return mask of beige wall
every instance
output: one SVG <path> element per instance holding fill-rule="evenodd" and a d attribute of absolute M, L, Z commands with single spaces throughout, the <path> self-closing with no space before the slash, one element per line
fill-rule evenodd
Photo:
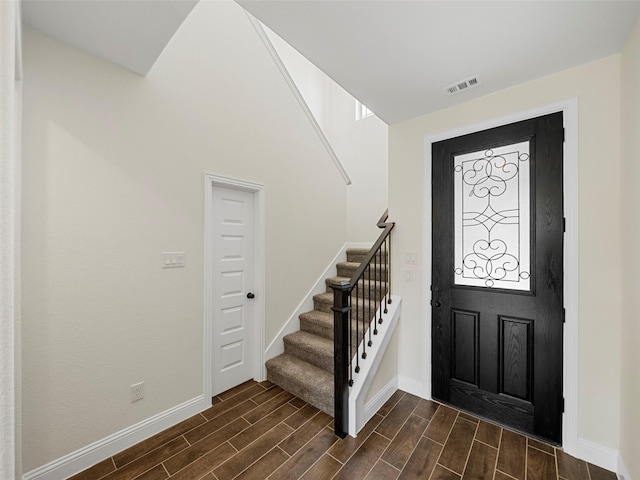
<path fill-rule="evenodd" d="M 424 116 L 390 127 L 390 188 L 390 212 L 397 224 L 394 242 L 394 279 L 396 293 L 403 296 L 402 316 L 399 327 L 399 375 L 410 381 L 422 381 L 421 363 L 424 353 L 422 342 L 430 280 L 421 271 L 423 244 L 430 240 L 423 237 L 424 147 L 425 137 L 577 97 L 579 113 L 579 313 L 579 369 L 579 437 L 613 449 L 619 447 L 620 391 L 620 268 L 621 258 L 618 250 L 620 226 L 620 58 L 616 55 L 524 84 L 448 109 Z M 418 253 L 419 267 L 414 270 L 412 283 L 404 281 L 404 271 L 412 268 L 404 265 L 404 254 Z"/>
<path fill-rule="evenodd" d="M 380 232 L 376 225 L 377 221 L 388 206 L 388 126 L 375 115 L 361 120 L 355 120 L 355 99 L 323 72 L 271 31 L 265 27 L 268 35 L 286 67 L 353 183 L 347 187 L 347 238 L 349 242 L 374 242 L 378 237 Z"/>
<path fill-rule="evenodd" d="M 24 468 L 26 472 L 203 393 L 203 240 L 205 172 L 266 184 L 266 343 L 271 340 L 346 240 L 346 185 L 329 158 L 242 10 L 233 2 L 199 2 L 146 79 L 26 28 L 24 43 L 25 81 L 24 123 L 23 274 L 23 316 Z M 187 268 L 161 270 L 161 252 L 185 250 Z M 146 382 L 145 400 L 130 404 L 130 384 L 140 381 Z"/>
<path fill-rule="evenodd" d="M 622 227 L 621 251 L 623 260 L 622 267 L 622 296 L 621 421 L 620 454 L 630 476 L 627 480 L 640 480 L 640 318 L 638 314 L 640 310 L 640 235 L 640 81 L 640 19 L 636 25 L 621 55 L 622 87 L 622 149 L 621 176 L 622 204 L 620 220 Z"/>

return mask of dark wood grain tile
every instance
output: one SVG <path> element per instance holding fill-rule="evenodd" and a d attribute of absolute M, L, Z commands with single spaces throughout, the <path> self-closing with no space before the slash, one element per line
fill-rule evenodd
<path fill-rule="evenodd" d="M 218 398 L 223 401 L 227 400 L 252 387 L 259 386 L 259 384 L 253 380 L 249 380 L 245 382 L 222 393 L 217 395 Z M 261 386 L 262 390 L 265 389 Z"/>
<path fill-rule="evenodd" d="M 297 410 L 291 405 L 285 402 L 285 404 L 248 428 L 229 440 L 229 443 L 237 449 L 241 450 L 246 446 L 253 442 L 258 438 L 282 422 Z"/>
<path fill-rule="evenodd" d="M 90 468 L 83 471 L 69 478 L 68 480 L 94 480 L 100 478 L 109 473 L 113 472 L 116 468 L 112 458 L 110 458 L 98 463 Z"/>
<path fill-rule="evenodd" d="M 299 428 L 282 442 L 279 446 L 287 453 L 290 455 L 294 454 L 328 425 L 333 422 L 333 418 L 324 412 L 320 412 Z"/>
<path fill-rule="evenodd" d="M 271 450 L 238 476 L 237 475 L 236 480 L 264 480 L 281 465 L 289 459 L 289 455 L 277 447 Z"/>
<path fill-rule="evenodd" d="M 243 415 L 245 419 L 251 423 L 254 423 L 262 419 L 266 416 L 289 402 L 293 397 L 293 395 L 285 391 L 276 397 L 269 400 L 258 407 Z M 289 410 L 292 408 L 298 410 L 292 405 L 288 405 Z"/>
<path fill-rule="evenodd" d="M 282 388 L 274 385 L 274 386 L 257 395 L 250 398 L 259 405 L 279 395 L 283 392 Z"/>
<path fill-rule="evenodd" d="M 498 457 L 497 469 L 519 480 L 525 480 L 525 464 L 527 452 L 526 438 L 523 436 L 505 429 L 503 429 Z"/>
<path fill-rule="evenodd" d="M 531 438 L 527 438 L 528 444 L 529 447 L 535 448 L 549 454 L 554 455 L 555 455 L 555 449 L 553 446 Z"/>
<path fill-rule="evenodd" d="M 171 480 L 189 480 L 198 479 L 234 456 L 238 452 L 227 441 L 215 449 L 197 460 L 175 474 L 171 476 Z"/>
<path fill-rule="evenodd" d="M 379 434 L 384 436 L 390 440 L 392 440 L 405 422 L 419 403 L 420 399 L 414 395 L 406 394 L 400 400 L 389 412 L 381 423 L 375 430 Z"/>
<path fill-rule="evenodd" d="M 274 384 L 268 380 L 265 380 L 258 383 L 266 389 L 268 389 L 275 385 Z"/>
<path fill-rule="evenodd" d="M 369 437 L 358 450 L 358 455 L 352 456 L 349 460 L 333 478 L 335 480 L 351 480 L 359 478 L 364 478 L 377 462 L 384 451 L 390 443 L 388 439 L 374 432 Z"/>
<path fill-rule="evenodd" d="M 445 468 L 440 465 L 436 465 L 436 466 L 430 480 L 459 480 L 460 476 L 453 472 Z"/>
<path fill-rule="evenodd" d="M 220 415 L 210 420 L 196 428 L 186 433 L 184 436 L 189 443 L 193 444 L 228 424 L 238 419 L 245 414 L 256 408 L 256 404 L 250 400 L 247 400 L 240 404 Z"/>
<path fill-rule="evenodd" d="M 496 471 L 495 474 L 494 480 L 513 480 L 513 477 L 511 477 L 499 471 Z"/>
<path fill-rule="evenodd" d="M 294 407 L 298 408 L 302 408 L 304 406 L 308 404 L 303 400 L 297 397 L 292 398 L 289 403 L 291 403 Z"/>
<path fill-rule="evenodd" d="M 431 420 L 438 408 L 438 403 L 425 399 L 421 399 L 419 403 L 416 407 L 413 413 L 419 416 L 428 420 Z"/>
<path fill-rule="evenodd" d="M 396 390 L 392 396 L 388 399 L 378 411 L 378 415 L 379 414 L 383 416 L 386 416 L 391 410 L 406 394 L 405 392 L 400 390 Z"/>
<path fill-rule="evenodd" d="M 195 443 L 179 453 L 164 461 L 164 465 L 168 472 L 172 474 L 177 472 L 219 446 L 225 442 L 230 438 L 241 432 L 251 425 L 243 419 L 239 418 L 210 435 Z"/>
<path fill-rule="evenodd" d="M 342 464 L 332 457 L 326 454 L 325 453 L 301 478 L 301 480 L 324 480 L 331 479 L 336 472 L 342 467 Z"/>
<path fill-rule="evenodd" d="M 285 438 L 292 433 L 292 429 L 284 423 L 280 423 L 221 465 L 213 470 L 214 475 L 220 479 L 231 479 L 243 471 L 275 446 Z"/>
<path fill-rule="evenodd" d="M 570 456 L 561 450 L 557 449 L 556 454 L 558 466 L 558 475 L 568 480 L 579 480 L 588 478 L 587 466 L 586 462 L 583 461 Z"/>
<path fill-rule="evenodd" d="M 179 437 L 163 445 L 141 457 L 140 457 L 121 468 L 103 478 L 106 480 L 129 480 L 149 470 L 189 446 L 184 437 Z"/>
<path fill-rule="evenodd" d="M 556 468 L 556 461 L 555 456 L 546 453 L 534 448 L 528 448 L 527 453 L 527 480 L 544 480 L 557 479 L 558 475 Z"/>
<path fill-rule="evenodd" d="M 134 478 L 137 480 L 163 480 L 169 478 L 168 474 L 162 465 L 159 465 L 139 476 Z"/>
<path fill-rule="evenodd" d="M 589 463 L 588 468 L 591 480 L 616 480 L 617 477 L 615 473 L 609 471 L 595 465 Z"/>
<path fill-rule="evenodd" d="M 441 404 L 432 419 L 424 435 L 429 438 L 443 445 L 446 441 L 457 416 L 459 412 Z"/>
<path fill-rule="evenodd" d="M 375 414 L 358 434 L 356 438 L 348 436 L 344 439 L 334 445 L 328 452 L 332 456 L 341 463 L 345 463 L 359 448 L 382 420 L 382 416 Z"/>
<path fill-rule="evenodd" d="M 459 416 L 455 422 L 441 455 L 438 463 L 447 468 L 461 475 L 463 474 L 467 458 L 475 435 L 476 425 Z"/>
<path fill-rule="evenodd" d="M 171 441 L 189 431 L 205 423 L 205 418 L 200 415 L 195 415 L 147 439 L 113 456 L 114 464 L 119 468 L 148 453 L 162 445 Z"/>
<path fill-rule="evenodd" d="M 478 425 L 478 428 L 476 432 L 476 440 L 480 441 L 495 448 L 499 447 L 502 432 L 502 428 L 496 425 L 481 420 Z"/>
<path fill-rule="evenodd" d="M 428 425 L 429 421 L 422 417 L 412 414 L 400 430 L 384 453 L 382 459 L 397 469 L 401 470 L 413 452 Z"/>
<path fill-rule="evenodd" d="M 206 410 L 202 413 L 207 420 L 210 420 L 224 413 L 245 402 L 255 396 L 266 391 L 258 385 L 254 385 L 225 401 L 216 404 Z"/>
<path fill-rule="evenodd" d="M 483 480 L 492 478 L 494 474 L 497 457 L 497 449 L 479 441 L 474 441 L 462 478 L 465 480 Z"/>
<path fill-rule="evenodd" d="M 309 469 L 318 459 L 322 457 L 326 452 L 338 439 L 330 429 L 325 428 L 310 441 L 299 450 L 277 470 L 274 474 L 269 477 L 270 480 L 284 480 L 297 479 Z"/>
<path fill-rule="evenodd" d="M 289 417 L 284 422 L 295 430 L 305 423 L 319 412 L 319 409 L 309 404 L 305 404 L 304 406 L 299 409 L 299 411 Z"/>
<path fill-rule="evenodd" d="M 398 478 L 400 480 L 409 480 L 428 479 L 436 466 L 437 461 L 442 451 L 443 446 L 428 438 L 422 437 Z"/>
<path fill-rule="evenodd" d="M 400 471 L 380 459 L 365 478 L 365 480 L 396 480 L 400 473 Z"/>
<path fill-rule="evenodd" d="M 460 412 L 459 415 L 459 417 L 476 424 L 478 424 L 479 420 L 479 419 L 468 414 L 464 412 Z"/>
<path fill-rule="evenodd" d="M 203 415 L 197 415 L 74 476 L 71 480 L 227 480 L 234 478 L 244 480 L 270 479 L 275 480 L 327 480 L 333 477 L 351 480 L 437 479 L 444 480 L 575 480 L 616 480 L 615 474 L 576 459 L 545 443 L 525 437 L 446 406 L 397 391 L 381 410 L 385 415 L 375 414 L 356 438 L 339 439 L 334 435 L 332 418 L 268 382 L 248 382 L 213 399 L 214 405 L 207 410 L 208 419 Z"/>

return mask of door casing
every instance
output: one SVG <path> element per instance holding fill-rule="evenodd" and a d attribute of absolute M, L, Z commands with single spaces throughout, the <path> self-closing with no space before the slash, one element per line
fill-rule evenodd
<path fill-rule="evenodd" d="M 255 296 L 254 311 L 254 327 L 253 378 L 257 381 L 264 380 L 264 344 L 265 276 L 265 186 L 261 184 L 219 176 L 207 173 L 205 177 L 205 220 L 204 243 L 204 305 L 203 348 L 204 354 L 203 377 L 203 390 L 206 399 L 211 398 L 213 389 L 212 380 L 212 356 L 213 352 L 212 331 L 213 312 L 215 311 L 215 299 L 213 293 L 213 263 L 214 259 L 212 248 L 214 235 L 213 188 L 220 187 L 235 189 L 253 193 L 255 221 L 254 228 L 254 292 Z"/>
<path fill-rule="evenodd" d="M 578 450 L 578 375 L 579 371 L 578 344 L 578 142 L 578 100 L 574 98 L 568 100 L 494 119 L 431 136 L 425 138 L 424 188 L 423 211 L 424 226 L 423 237 L 423 278 L 431 280 L 432 257 L 431 200 L 431 158 L 432 144 L 439 141 L 561 111 L 563 115 L 565 131 L 563 181 L 566 228 L 564 246 L 564 307 L 566 311 L 563 345 L 563 389 L 565 401 L 562 430 L 562 442 L 564 451 L 576 457 Z M 430 294 L 427 282 L 424 282 L 422 296 L 424 317 L 423 326 L 423 354 L 422 375 L 423 397 L 432 399 L 431 390 L 431 319 Z"/>

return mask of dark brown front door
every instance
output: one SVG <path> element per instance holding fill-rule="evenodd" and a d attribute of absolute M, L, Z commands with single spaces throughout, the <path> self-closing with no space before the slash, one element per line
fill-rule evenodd
<path fill-rule="evenodd" d="M 432 393 L 435 398 L 530 434 L 560 443 L 562 419 L 563 251 L 563 122 L 561 112 L 435 143 L 432 147 L 433 170 L 432 255 Z"/>

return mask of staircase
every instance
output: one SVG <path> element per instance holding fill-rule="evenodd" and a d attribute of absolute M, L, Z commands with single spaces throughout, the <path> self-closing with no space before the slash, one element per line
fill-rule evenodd
<path fill-rule="evenodd" d="M 300 330 L 284 337 L 284 353 L 266 362 L 268 380 L 332 416 L 334 415 L 334 314 L 332 310 L 334 303 L 334 293 L 329 285 L 349 281 L 365 256 L 369 253 L 369 249 L 347 249 L 347 262 L 336 263 L 337 277 L 326 278 L 327 292 L 313 296 L 314 310 L 300 315 Z M 376 311 L 379 301 L 387 292 L 387 283 L 380 280 L 388 269 L 385 256 L 380 255 L 379 260 L 386 263 L 372 265 L 366 276 L 358 282 L 358 295 L 352 298 L 353 321 L 351 326 L 352 348 L 352 357 L 356 352 L 357 346 L 365 335 L 369 335 L 368 326 Z"/>

